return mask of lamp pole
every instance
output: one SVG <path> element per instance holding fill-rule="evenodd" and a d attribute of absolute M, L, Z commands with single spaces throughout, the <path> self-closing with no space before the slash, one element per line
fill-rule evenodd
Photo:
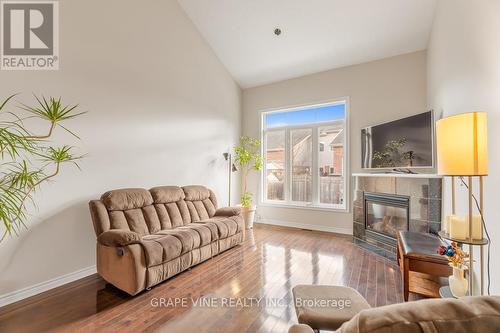
<path fill-rule="evenodd" d="M 231 206 L 231 189 L 233 165 L 232 158 L 232 154 L 230 153 L 227 152 L 223 153 L 223 155 L 226 161 L 228 161 L 228 206 Z"/>
<path fill-rule="evenodd" d="M 231 173 L 232 157 L 230 153 L 226 152 L 223 153 L 224 158 L 228 163 L 228 206 L 232 205 L 231 204 Z"/>
<path fill-rule="evenodd" d="M 472 176 L 468 176 L 468 238 L 469 246 L 468 244 L 469 250 L 469 274 L 468 278 L 469 282 L 469 295 L 473 297 L 473 286 L 474 288 L 473 279 L 473 256 L 474 258 L 472 241 L 473 239 L 472 235 L 473 227 L 473 208 L 472 203 L 473 197 L 472 180 Z"/>
<path fill-rule="evenodd" d="M 480 203 L 481 225 L 481 238 L 483 238 L 484 227 L 483 223 L 484 217 L 484 202 L 483 197 L 484 187 L 483 176 L 479 176 L 480 199 Z M 484 246 L 480 246 L 480 270 L 481 274 L 480 295 L 484 295 Z"/>

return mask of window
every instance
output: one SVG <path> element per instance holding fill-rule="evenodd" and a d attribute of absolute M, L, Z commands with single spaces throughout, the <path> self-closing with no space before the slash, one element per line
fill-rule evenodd
<path fill-rule="evenodd" d="M 347 194 L 345 174 L 347 157 L 345 158 L 347 106 L 347 100 L 340 100 L 331 103 L 276 111 L 263 112 L 262 119 L 263 146 L 265 163 L 262 173 L 262 201 L 271 204 L 317 207 L 339 209 L 346 209 L 346 200 Z"/>

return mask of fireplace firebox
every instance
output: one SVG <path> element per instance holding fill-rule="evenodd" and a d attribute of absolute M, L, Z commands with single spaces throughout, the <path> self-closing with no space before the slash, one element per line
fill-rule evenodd
<path fill-rule="evenodd" d="M 364 192 L 364 199 L 365 225 L 366 232 L 380 241 L 394 245 L 396 241 L 397 232 L 401 230 L 409 230 L 410 198 L 406 196 L 378 193 Z"/>

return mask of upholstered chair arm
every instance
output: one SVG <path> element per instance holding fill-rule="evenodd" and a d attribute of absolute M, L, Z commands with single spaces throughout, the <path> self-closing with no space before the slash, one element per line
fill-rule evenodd
<path fill-rule="evenodd" d="M 228 217 L 240 215 L 241 213 L 241 208 L 239 207 L 226 207 L 222 208 L 216 209 L 215 216 L 224 216 Z"/>
<path fill-rule="evenodd" d="M 294 324 L 289 328 L 288 333 L 314 333 L 313 329 L 309 326 L 304 324 Z"/>
<path fill-rule="evenodd" d="M 105 231 L 97 237 L 97 241 L 101 244 L 107 246 L 116 246 L 114 247 L 124 246 L 137 243 L 140 243 L 141 239 L 138 233 L 127 230 L 114 229 L 114 230 Z"/>

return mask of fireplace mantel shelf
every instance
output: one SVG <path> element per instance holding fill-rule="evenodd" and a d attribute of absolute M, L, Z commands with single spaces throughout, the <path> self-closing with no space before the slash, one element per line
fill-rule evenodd
<path fill-rule="evenodd" d="M 408 178 L 425 178 L 427 179 L 432 178 L 443 178 L 443 176 L 436 174 L 415 174 L 395 173 L 353 173 L 352 176 L 355 177 L 387 177 Z"/>

